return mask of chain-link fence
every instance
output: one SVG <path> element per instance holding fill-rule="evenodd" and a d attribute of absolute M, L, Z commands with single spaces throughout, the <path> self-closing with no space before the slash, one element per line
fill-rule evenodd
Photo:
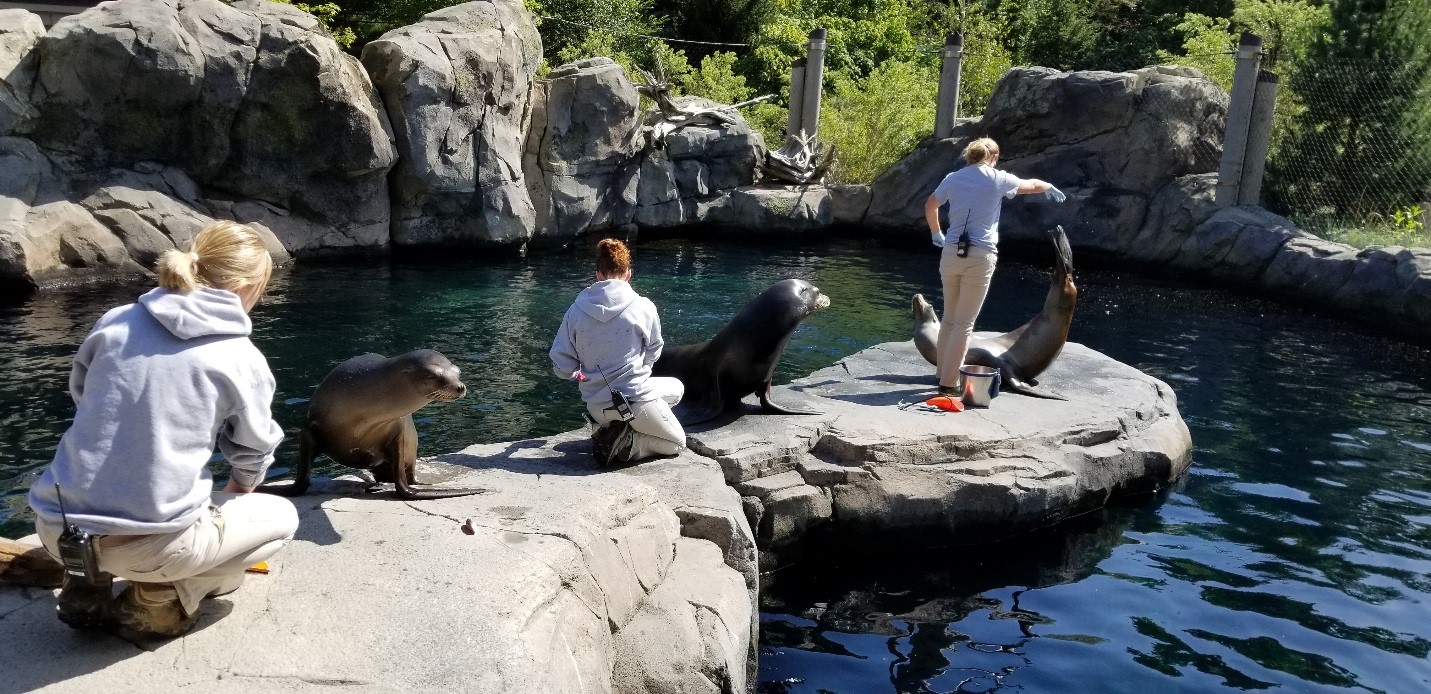
<path fill-rule="evenodd" d="M 1379 244 L 1431 246 L 1431 112 L 1431 98 L 1424 75 L 1408 74 L 1407 64 L 1366 60 L 1319 66 L 1286 76 L 1278 95 L 1264 204 L 1312 233 L 1361 246 Z"/>

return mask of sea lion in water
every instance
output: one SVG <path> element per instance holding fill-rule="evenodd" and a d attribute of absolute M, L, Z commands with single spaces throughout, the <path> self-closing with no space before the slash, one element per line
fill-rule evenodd
<path fill-rule="evenodd" d="M 292 485 L 264 490 L 288 496 L 303 494 L 308 488 L 313 461 L 320 453 L 345 466 L 372 471 L 377 482 L 393 482 L 399 496 L 406 499 L 431 499 L 482 493 L 481 489 L 416 490 L 417 435 L 411 414 L 432 401 L 449 402 L 464 396 L 467 388 L 460 380 L 460 370 L 441 354 L 431 349 L 420 349 L 392 358 L 370 353 L 351 358 L 335 367 L 319 384 L 310 401 L 306 422 L 301 432 L 299 458 Z"/>
<path fill-rule="evenodd" d="M 806 317 L 829 306 L 829 299 L 813 285 L 802 280 L 788 279 L 776 283 L 752 299 L 710 340 L 699 344 L 667 348 L 653 366 L 652 375 L 677 377 L 685 385 L 685 395 L 673 412 L 681 424 L 688 425 L 706 421 L 737 405 L 744 396 L 756 393 L 765 412 L 781 414 L 819 414 L 815 412 L 783 408 L 769 399 L 773 370 L 793 332 Z"/>
<path fill-rule="evenodd" d="M 1016 330 L 993 337 L 973 337 L 964 360 L 965 364 L 989 366 L 1001 370 L 1002 389 L 1031 396 L 1052 399 L 1066 399 L 1059 395 L 1037 388 L 1037 377 L 1052 363 L 1066 343 L 1078 293 L 1074 283 L 1071 251 L 1062 226 L 1048 232 L 1055 249 L 1056 261 L 1049 290 L 1042 310 L 1030 321 Z M 937 343 L 940 320 L 932 306 L 919 293 L 913 297 L 912 306 L 915 323 L 914 342 L 921 355 L 932 364 L 937 364 Z"/>

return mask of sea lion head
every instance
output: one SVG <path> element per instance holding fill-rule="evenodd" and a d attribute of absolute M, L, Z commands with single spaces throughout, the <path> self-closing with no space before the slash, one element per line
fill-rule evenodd
<path fill-rule="evenodd" d="M 442 402 L 449 402 L 465 396 L 466 386 L 460 379 L 460 369 L 439 352 L 429 349 L 420 349 L 405 354 L 397 358 L 401 363 L 402 372 L 418 387 L 427 399 Z"/>
<path fill-rule="evenodd" d="M 936 323 L 939 322 L 939 318 L 933 306 L 924 298 L 922 294 L 915 294 L 912 299 L 912 311 L 916 326 L 923 324 L 932 322 Z"/>
<path fill-rule="evenodd" d="M 802 319 L 816 312 L 829 307 L 831 300 L 812 284 L 806 281 L 797 279 L 787 279 L 773 285 L 769 291 L 793 294 L 797 299 L 798 303 L 805 311 L 798 317 Z"/>

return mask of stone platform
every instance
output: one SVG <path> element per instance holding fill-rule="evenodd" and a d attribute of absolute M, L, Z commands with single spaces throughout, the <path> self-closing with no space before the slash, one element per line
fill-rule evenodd
<path fill-rule="evenodd" d="M 1002 395 L 986 410 L 936 414 L 897 407 L 932 394 L 931 369 L 908 343 L 890 343 L 865 350 L 776 391 L 776 400 L 823 411 L 822 415 L 778 416 L 747 412 L 689 430 L 690 450 L 675 458 L 604 471 L 595 468 L 584 430 L 511 443 L 477 445 L 423 463 L 423 478 L 446 485 L 484 487 L 487 494 L 445 500 L 404 502 L 340 477 L 297 500 L 302 519 L 297 539 L 271 561 L 272 574 L 252 577 L 240 592 L 214 601 L 194 633 L 173 642 L 137 646 L 117 638 L 73 633 L 55 618 L 52 591 L 0 586 L 0 654 L 6 691 L 169 691 L 195 685 L 205 691 L 309 691 L 341 686 L 347 691 L 594 692 L 743 692 L 754 677 L 759 550 L 791 545 L 811 528 L 899 537 L 935 529 L 970 542 L 1004 536 L 1058 521 L 1123 496 L 1164 487 L 1187 469 L 1191 444 L 1170 387 L 1080 345 L 1069 345 L 1042 382 L 1068 402 Z"/>

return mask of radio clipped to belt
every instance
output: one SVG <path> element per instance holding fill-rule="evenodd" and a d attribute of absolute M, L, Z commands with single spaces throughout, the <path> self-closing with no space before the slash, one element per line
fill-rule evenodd
<path fill-rule="evenodd" d="M 107 605 L 110 597 L 112 577 L 100 571 L 95 544 L 97 537 L 68 522 L 59 485 L 55 483 L 56 495 L 60 509 L 63 532 L 56 538 L 65 575 L 58 607 L 58 617 L 73 629 L 95 629 L 105 625 Z"/>
<path fill-rule="evenodd" d="M 968 257 L 971 242 L 968 231 L 968 226 L 972 209 L 966 216 L 966 221 L 963 230 L 958 238 L 956 252 L 957 257 L 964 258 Z"/>
<path fill-rule="evenodd" d="M 629 422 L 633 420 L 634 416 L 629 403 L 625 396 L 612 386 L 609 380 L 605 375 L 603 371 L 598 364 L 597 368 L 603 379 L 607 384 L 608 389 L 612 397 L 612 406 L 606 409 L 615 411 L 620 420 L 624 422 Z"/>

